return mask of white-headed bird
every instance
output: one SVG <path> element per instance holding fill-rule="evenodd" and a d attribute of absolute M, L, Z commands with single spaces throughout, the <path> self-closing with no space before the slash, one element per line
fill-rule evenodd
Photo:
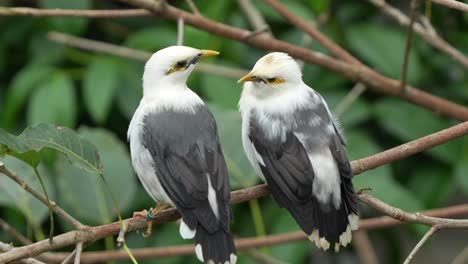
<path fill-rule="evenodd" d="M 301 228 L 318 247 L 326 250 L 331 247 L 338 251 L 340 246 L 346 246 L 351 240 L 351 231 L 358 228 L 357 203 L 352 181 L 352 170 L 345 152 L 343 136 L 325 101 L 318 93 L 303 82 L 300 68 L 293 58 L 284 53 L 275 52 L 267 55 L 258 60 L 251 72 L 238 81 L 245 82 L 239 105 L 242 116 L 242 132 L 243 146 L 249 160 L 258 175 L 267 183 L 278 206 L 287 209 Z"/>
<path fill-rule="evenodd" d="M 143 78 L 143 97 L 131 121 L 128 132 L 133 167 L 147 192 L 159 205 L 146 214 L 148 218 L 157 217 L 157 213 L 170 205 L 176 207 L 181 214 L 180 235 L 185 239 L 194 238 L 196 255 L 202 262 L 217 264 L 236 263 L 235 247 L 230 228 L 232 217 L 228 172 L 219 140 L 216 124 L 212 114 L 199 97 L 187 87 L 186 82 L 195 65 L 202 59 L 219 54 L 218 52 L 182 46 L 173 46 L 158 51 L 146 62 Z"/>

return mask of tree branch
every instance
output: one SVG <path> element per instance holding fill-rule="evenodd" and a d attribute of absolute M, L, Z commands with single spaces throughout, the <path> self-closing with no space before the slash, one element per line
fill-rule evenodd
<path fill-rule="evenodd" d="M 131 59 L 142 61 L 146 61 L 151 57 L 152 53 L 133 49 L 98 41 L 91 40 L 57 32 L 49 32 L 47 36 L 50 41 L 82 49 L 89 50 Z M 237 80 L 242 76 L 248 73 L 248 71 L 240 69 L 219 65 L 206 64 L 202 62 L 194 69 L 195 71 L 213 74 L 235 79 Z"/>
<path fill-rule="evenodd" d="M 151 0 L 122 0 L 120 1 L 151 10 L 155 15 L 170 19 L 175 20 L 183 16 L 186 23 L 210 33 L 250 44 L 250 45 L 267 50 L 283 51 L 289 53 L 291 56 L 302 59 L 343 75 L 347 78 L 354 81 L 360 81 L 364 83 L 375 90 L 388 94 L 397 96 L 414 104 L 422 106 L 435 112 L 443 114 L 462 121 L 468 120 L 468 108 L 437 97 L 412 87 L 411 86 L 407 93 L 400 94 L 399 81 L 386 77 L 364 66 L 354 65 L 335 59 L 318 52 L 313 52 L 308 49 L 296 46 L 267 36 L 263 34 L 251 36 L 251 32 L 213 21 L 204 17 L 197 16 L 166 4 L 163 8 Z"/>
<path fill-rule="evenodd" d="M 53 201 L 48 201 L 44 196 L 33 189 L 24 181 L 19 178 L 15 173 L 11 171 L 0 161 L 0 172 L 7 176 L 14 181 L 33 196 L 41 202 L 47 206 L 51 205 L 53 211 L 68 223 L 72 226 L 77 229 L 83 228 L 84 226 L 83 224 L 70 215 Z"/>
<path fill-rule="evenodd" d="M 241 9 L 249 21 L 252 26 L 252 28 L 256 31 L 265 30 L 262 32 L 271 37 L 273 36 L 271 29 L 262 15 L 250 0 L 238 0 L 239 5 Z"/>
<path fill-rule="evenodd" d="M 405 260 L 403 264 L 409 264 L 413 258 L 419 250 L 432 235 L 440 229 L 436 226 L 432 226 L 429 230 L 417 244 L 413 249 Z"/>
<path fill-rule="evenodd" d="M 432 95 L 412 87 L 407 93 L 399 94 L 398 81 L 384 76 L 366 67 L 358 67 L 336 60 L 318 52 L 314 52 L 270 37 L 257 35 L 251 36 L 252 32 L 233 27 L 196 15 L 181 10 L 168 5 L 161 5 L 160 1 L 144 0 L 121 0 L 121 1 L 149 9 L 156 15 L 170 19 L 177 20 L 181 15 L 186 23 L 208 32 L 239 41 L 248 43 L 256 47 L 268 50 L 274 50 L 286 52 L 293 56 L 341 74 L 347 78 L 355 81 L 359 80 L 375 90 L 384 93 L 401 97 L 403 99 L 438 113 L 443 114 L 462 121 L 468 120 L 468 109 L 464 107 Z M 459 52 L 452 49 L 450 54 L 459 58 L 464 55 Z M 446 43 L 440 40 L 432 41 L 439 46 L 446 47 Z M 70 12 L 83 12 L 83 10 L 70 10 Z M 382 1 L 380 0 L 368 0 L 371 1 Z M 468 68 L 468 59 L 466 64 Z"/>
<path fill-rule="evenodd" d="M 441 38 L 431 30 L 425 29 L 422 25 L 418 23 L 414 23 L 413 31 L 417 34 L 424 40 L 430 44 L 434 47 L 440 50 L 448 55 L 467 69 L 468 69 L 468 57 Z M 407 16 L 397 9 L 387 3 L 383 0 L 367 0 L 374 5 L 379 8 L 387 15 L 395 20 L 401 25 L 406 27 L 410 25 L 410 20 Z"/>
<path fill-rule="evenodd" d="M 72 9 L 68 10 L 60 9 L 42 9 L 23 7 L 0 7 L 0 16 L 23 16 L 44 17 L 48 16 L 61 17 L 78 17 L 101 18 L 124 17 L 147 16 L 152 16 L 152 13 L 144 9 L 132 9 L 110 10 L 86 10 Z"/>
<path fill-rule="evenodd" d="M 402 69 L 401 80 L 401 91 L 406 93 L 407 89 L 406 83 L 407 81 L 407 72 L 409 61 L 409 57 L 412 41 L 412 37 L 414 22 L 417 14 L 417 10 L 419 6 L 419 0 L 411 0 L 410 6 L 411 12 L 410 16 L 410 20 L 407 32 L 406 41 L 404 52 Z"/>
<path fill-rule="evenodd" d="M 24 245 L 27 245 L 32 243 L 29 239 L 24 236 L 15 229 L 12 227 L 5 221 L 1 218 L 0 219 L 0 228 L 4 230 L 7 233 L 13 238 L 19 242 Z"/>
<path fill-rule="evenodd" d="M 236 239 L 236 249 L 241 250 L 256 247 L 269 246 L 303 240 L 308 240 L 307 235 L 300 231 L 270 235 L 262 237 L 257 237 Z M 180 245 L 178 246 L 171 246 L 133 249 L 132 252 L 136 258 L 140 259 L 168 257 L 186 255 L 192 255 L 194 251 L 193 245 Z M 128 259 L 128 254 L 121 250 L 111 251 L 87 252 L 82 254 L 82 263 L 100 263 L 105 261 L 120 260 L 124 260 Z M 406 223 L 397 220 L 388 216 L 384 216 L 373 218 L 360 220 L 359 230 L 371 230 L 401 225 Z M 452 217 L 468 215 L 468 204 L 464 204 L 445 208 L 434 209 L 421 212 L 421 214 L 436 217 Z M 50 253 L 51 257 L 47 261 L 53 263 L 58 263 L 66 257 L 68 253 Z"/>
<path fill-rule="evenodd" d="M 377 154 L 352 162 L 353 173 L 356 175 L 363 172 L 393 161 L 404 158 L 411 155 L 444 143 L 451 139 L 454 139 L 462 136 L 468 134 L 468 122 L 463 123 L 430 135 L 399 146 Z M 6 262 L 37 255 L 43 252 L 67 246 L 73 245 L 79 242 L 86 242 L 95 240 L 119 233 L 120 226 L 118 222 L 110 224 L 94 227 L 89 227 L 78 230 L 71 231 L 67 233 L 56 236 L 52 244 L 45 240 L 29 245 L 13 249 L 6 253 L 0 254 L 0 262 Z M 231 193 L 232 204 L 234 204 L 269 195 L 270 193 L 266 185 L 260 185 L 235 191 Z M 158 215 L 160 217 L 153 221 L 155 224 L 169 221 L 173 221 L 181 217 L 176 209 L 170 209 L 164 211 Z M 126 221 L 129 232 L 145 228 L 147 220 L 139 218 L 131 218 Z M 371 205 L 374 198 L 362 199 L 368 196 L 361 196 L 358 197 L 366 203 Z M 246 240 L 242 243 L 248 243 L 253 240 Z M 274 243 L 274 239 L 267 243 Z M 424 225 L 428 222 L 420 222 Z M 389 212 L 394 214 L 394 211 Z"/>
<path fill-rule="evenodd" d="M 26 258 L 28 259 L 24 259 L 18 260 L 19 263 L 24 264 L 45 264 L 45 263 L 40 261 L 33 258 Z M 7 252 L 13 249 L 14 247 L 8 244 L 1 242 L 0 243 L 0 252 Z"/>
<path fill-rule="evenodd" d="M 429 0 L 437 4 L 445 6 L 450 8 L 459 10 L 464 12 L 468 12 L 468 4 L 466 4 L 460 1 L 452 0 Z"/>

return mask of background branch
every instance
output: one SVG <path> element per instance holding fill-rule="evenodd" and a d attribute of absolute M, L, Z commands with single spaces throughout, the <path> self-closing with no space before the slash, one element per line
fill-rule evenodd
<path fill-rule="evenodd" d="M 27 16 L 42 17 L 46 16 L 63 17 L 80 17 L 99 18 L 103 18 L 124 17 L 147 16 L 152 16 L 152 13 L 146 10 L 142 9 L 130 9 L 108 10 L 86 10 L 72 9 L 68 10 L 62 9 L 41 9 L 25 7 L 0 7 L 0 16 Z"/>
<path fill-rule="evenodd" d="M 402 69 L 401 78 L 401 89 L 402 93 L 407 91 L 406 81 L 407 83 L 407 73 L 409 61 L 409 56 L 411 48 L 414 22 L 417 15 L 417 10 L 419 6 L 419 0 L 411 0 L 410 5 L 411 12 L 410 15 L 410 20 L 407 31 L 405 47 L 404 52 Z"/>
<path fill-rule="evenodd" d="M 412 260 L 416 254 L 420 249 L 434 233 L 438 231 L 438 230 L 437 226 L 432 226 L 429 230 L 417 244 L 413 249 L 405 260 L 403 264 L 409 264 Z"/>
<path fill-rule="evenodd" d="M 430 44 L 434 47 L 440 50 L 448 55 L 467 69 L 468 69 L 468 57 L 445 41 L 432 31 L 432 26 L 429 31 L 429 29 L 425 29 L 422 25 L 418 23 L 414 23 L 413 31 L 417 34 L 424 40 Z M 399 10 L 390 5 L 383 0 L 367 0 L 371 3 L 377 7 L 383 12 L 390 17 L 397 21 L 400 25 L 405 26 L 409 26 L 411 20 L 406 15 Z"/>
<path fill-rule="evenodd" d="M 72 36 L 67 34 L 56 32 L 49 32 L 47 36 L 50 41 L 82 49 L 89 50 L 131 59 L 142 61 L 146 61 L 151 57 L 152 53 L 133 49 L 106 43 Z M 197 66 L 194 71 L 213 74 L 235 79 L 239 79 L 243 75 L 247 74 L 247 70 L 240 69 L 219 65 L 208 64 L 201 62 Z"/>
<path fill-rule="evenodd" d="M 24 190 L 28 192 L 37 199 L 41 202 L 47 206 L 50 204 L 53 211 L 73 227 L 77 229 L 85 227 L 84 225 L 73 217 L 60 207 L 53 201 L 49 201 L 43 196 L 32 188 L 24 181 L 19 178 L 15 173 L 11 171 L 0 161 L 0 172 L 7 176 L 21 186 Z"/>
<path fill-rule="evenodd" d="M 459 10 L 464 12 L 468 12 L 468 4 L 466 4 L 460 1 L 452 0 L 430 0 L 430 1 L 440 5 L 445 6 L 450 8 Z"/>

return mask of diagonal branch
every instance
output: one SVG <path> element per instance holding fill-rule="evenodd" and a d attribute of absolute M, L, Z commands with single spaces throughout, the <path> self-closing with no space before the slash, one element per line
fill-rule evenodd
<path fill-rule="evenodd" d="M 352 162 L 353 173 L 358 174 L 396 160 L 401 159 L 416 153 L 462 136 L 468 134 L 468 121 L 419 139 L 407 143 L 383 152 Z M 119 223 L 116 222 L 111 224 L 94 227 L 87 227 L 80 230 L 76 230 L 66 233 L 54 237 L 54 243 L 50 244 L 47 240 L 40 241 L 31 245 L 15 248 L 6 253 L 0 254 L 0 263 L 38 255 L 43 252 L 83 242 L 93 241 L 119 233 L 120 227 Z M 269 195 L 270 193 L 266 184 L 260 185 L 235 191 L 231 193 L 232 203 L 236 204 Z M 174 209 L 170 209 L 164 211 L 157 216 L 159 217 L 152 222 L 156 224 L 170 221 L 174 221 L 180 218 L 178 211 Z M 145 228 L 146 224 L 145 219 L 139 218 L 132 218 L 125 220 L 129 232 Z M 366 195 L 362 195 L 358 198 L 365 203 L 372 204 L 376 199 Z M 425 217 L 422 224 L 428 224 Z M 384 213 L 392 213 L 395 211 L 391 210 Z M 374 206 L 377 206 L 385 203 L 376 200 L 381 203 Z M 275 239 L 267 242 L 274 243 Z M 400 217 L 402 210 L 397 217 Z M 395 218 L 401 220 L 405 218 Z"/>
<path fill-rule="evenodd" d="M 409 264 L 413 258 L 419 250 L 433 234 L 439 230 L 440 229 L 436 227 L 438 226 L 432 226 L 429 230 L 417 244 L 405 260 L 403 264 Z"/>
<path fill-rule="evenodd" d="M 366 67 L 347 63 L 330 57 L 318 52 L 313 52 L 308 49 L 296 46 L 262 34 L 252 36 L 250 31 L 245 30 L 219 23 L 204 17 L 197 16 L 166 4 L 164 7 L 151 0 L 120 0 L 127 3 L 151 10 L 155 15 L 174 20 L 183 17 L 186 23 L 210 33 L 250 44 L 250 45 L 267 50 L 283 51 L 294 57 L 302 59 L 343 75 L 347 78 L 354 81 L 360 81 L 377 91 L 388 94 L 397 96 L 414 104 L 419 105 L 438 113 L 443 114 L 462 121 L 468 120 L 468 108 L 440 98 L 427 93 L 410 86 L 408 92 L 401 94 L 399 87 L 399 81 L 384 76 Z"/>
<path fill-rule="evenodd" d="M 468 4 L 466 4 L 460 1 L 452 0 L 430 0 L 430 1 L 435 3 L 441 5 L 451 8 L 459 10 L 464 12 L 468 12 Z"/>
<path fill-rule="evenodd" d="M 15 173 L 11 171 L 0 161 L 0 172 L 7 176 L 14 181 L 33 196 L 41 202 L 47 206 L 50 204 L 53 211 L 68 223 L 75 228 L 78 229 L 85 227 L 83 224 L 70 215 L 53 201 L 48 200 L 41 194 L 36 191 L 31 187 L 24 181 L 19 178 Z"/>

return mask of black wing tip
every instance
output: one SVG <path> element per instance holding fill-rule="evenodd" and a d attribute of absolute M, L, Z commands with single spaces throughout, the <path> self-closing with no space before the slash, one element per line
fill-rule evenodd
<path fill-rule="evenodd" d="M 321 236 L 321 233 L 319 229 L 314 229 L 308 237 L 310 241 L 314 242 L 317 247 L 326 251 L 332 247 L 330 246 L 334 246 L 335 253 L 339 251 L 341 246 L 344 247 L 351 243 L 352 237 L 352 231 L 357 230 L 359 223 L 359 216 L 353 213 L 352 213 L 347 216 L 348 219 L 346 227 L 342 233 L 337 237 L 333 237 Z M 338 227 L 334 227 L 338 229 L 343 229 Z M 331 242 L 335 240 L 337 242 Z"/>
<path fill-rule="evenodd" d="M 195 252 L 198 259 L 203 262 L 207 264 L 219 264 L 217 263 L 226 264 L 236 264 L 237 258 L 236 251 L 233 238 L 231 233 L 221 228 L 214 232 L 210 234 L 203 226 L 199 225 L 195 236 L 196 245 L 195 246 Z"/>

